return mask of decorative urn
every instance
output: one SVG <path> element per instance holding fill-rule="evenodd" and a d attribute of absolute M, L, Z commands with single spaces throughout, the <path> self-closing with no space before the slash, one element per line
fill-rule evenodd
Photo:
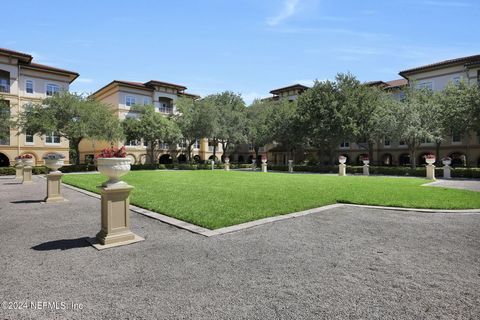
<path fill-rule="evenodd" d="M 364 165 L 368 165 L 370 162 L 368 157 L 363 157 L 362 160 Z"/>
<path fill-rule="evenodd" d="M 347 159 L 345 156 L 339 156 L 338 160 L 340 164 L 345 164 L 345 163 Z"/>
<path fill-rule="evenodd" d="M 432 165 L 434 162 L 435 164 L 436 158 L 435 156 L 430 154 L 431 155 L 426 155 L 425 158 L 427 164 Z"/>
<path fill-rule="evenodd" d="M 230 160 L 229 157 L 225 157 L 224 159 L 224 163 L 227 164 L 229 164 Z"/>
<path fill-rule="evenodd" d="M 29 154 L 26 154 L 21 156 L 22 162 L 24 166 L 32 166 L 34 165 L 34 161 L 33 156 Z"/>
<path fill-rule="evenodd" d="M 266 157 L 262 157 L 261 160 L 262 163 L 266 163 L 267 162 L 267 158 Z"/>
<path fill-rule="evenodd" d="M 119 179 L 129 172 L 131 168 L 130 164 L 131 160 L 130 158 L 126 158 L 125 149 L 124 147 L 120 148 L 121 149 L 115 148 L 105 149 L 98 155 L 96 159 L 97 169 L 100 173 L 107 176 L 109 180 L 103 183 L 102 186 L 111 188 L 124 186 L 127 184 Z"/>
<path fill-rule="evenodd" d="M 59 153 L 49 153 L 43 157 L 46 166 L 51 169 L 54 173 L 58 173 L 59 171 L 58 169 L 64 166 L 64 158 L 66 157 Z"/>
<path fill-rule="evenodd" d="M 452 159 L 450 157 L 446 157 L 442 159 L 442 161 L 443 165 L 447 166 L 451 165 Z"/>

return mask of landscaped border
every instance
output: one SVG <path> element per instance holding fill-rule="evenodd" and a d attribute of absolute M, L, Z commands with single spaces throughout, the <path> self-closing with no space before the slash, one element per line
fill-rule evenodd
<path fill-rule="evenodd" d="M 207 237 L 217 236 L 247 229 L 269 223 L 305 216 L 314 213 L 325 211 L 336 208 L 347 207 L 357 207 L 385 210 L 430 213 L 446 214 L 450 213 L 463 214 L 480 214 L 480 209 L 451 210 L 447 209 L 425 209 L 378 206 L 349 204 L 337 203 L 307 210 L 270 217 L 260 219 L 222 228 L 212 230 L 202 227 L 174 218 L 133 205 L 130 205 L 130 210 L 137 213 L 154 219 L 176 227 L 182 229 Z M 76 187 L 63 183 L 65 187 L 92 197 L 100 199 L 101 195 Z"/>

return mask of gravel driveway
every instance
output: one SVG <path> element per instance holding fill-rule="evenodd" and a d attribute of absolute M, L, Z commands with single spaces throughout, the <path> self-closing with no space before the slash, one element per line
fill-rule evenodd
<path fill-rule="evenodd" d="M 99 200 L 65 188 L 64 193 L 69 202 L 60 204 L 43 204 L 39 202 L 45 195 L 45 181 L 36 179 L 33 186 L 18 185 L 11 177 L 0 177 L 0 295 L 7 305 L 27 301 L 29 309 L 15 310 L 0 309 L 0 319 L 331 319 L 480 319 L 480 214 L 425 213 L 346 207 L 265 225 L 229 234 L 208 238 L 132 213 L 131 220 L 133 231 L 147 239 L 143 242 L 102 251 L 95 250 L 83 238 L 95 235 L 100 226 Z M 65 310 L 38 309 L 49 302 L 65 303 Z"/>

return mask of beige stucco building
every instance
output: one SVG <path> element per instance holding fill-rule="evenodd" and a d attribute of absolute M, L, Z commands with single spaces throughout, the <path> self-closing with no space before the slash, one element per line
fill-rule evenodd
<path fill-rule="evenodd" d="M 175 102 L 179 96 L 186 96 L 195 99 L 199 98 L 199 96 L 191 94 L 185 92 L 186 86 L 161 81 L 153 80 L 144 83 L 128 81 L 114 80 L 92 94 L 98 100 L 109 105 L 119 119 L 123 120 L 129 117 L 134 117 L 139 116 L 132 111 L 131 107 L 135 105 L 153 105 L 156 111 L 166 116 L 174 115 L 178 112 L 175 106 Z M 172 146 L 165 144 L 161 144 L 160 150 L 156 150 L 157 158 L 157 162 L 165 164 L 173 162 L 176 159 L 179 163 L 187 161 L 185 145 L 180 144 Z M 127 155 L 131 160 L 133 164 L 143 164 L 147 162 L 147 146 L 141 141 L 127 139 L 127 141 L 119 143 L 118 146 L 125 145 Z M 104 148 L 110 146 L 110 143 L 105 141 L 95 141 L 84 139 L 80 144 L 80 159 L 81 163 L 87 163 Z M 198 160 L 208 160 L 212 155 L 213 147 L 208 145 L 208 140 L 201 139 L 194 144 L 192 156 Z M 217 156 L 222 153 L 221 144 L 216 149 Z"/>
<path fill-rule="evenodd" d="M 439 91 L 443 90 L 449 82 L 465 81 L 471 84 L 480 84 L 480 55 L 474 55 L 430 64 L 405 70 L 398 73 L 404 78 L 391 81 L 372 81 L 365 84 L 378 86 L 390 93 L 397 99 L 401 99 L 403 95 L 403 88 L 408 85 Z M 480 132 L 471 132 L 467 142 L 467 137 L 453 134 L 445 137 L 438 149 L 434 142 L 426 141 L 420 145 L 417 155 L 416 164 L 425 164 L 424 154 L 436 154 L 438 159 L 448 156 L 453 159 L 453 164 L 457 166 L 466 166 L 468 161 L 468 166 L 480 166 Z M 374 145 L 374 159 L 370 159 L 373 164 L 386 165 L 409 165 L 411 161 L 407 146 L 400 141 L 395 141 L 385 136 L 380 142 Z M 338 146 L 337 154 L 347 156 L 349 164 L 361 164 L 361 159 L 367 152 L 365 143 L 345 140 Z M 277 163 L 284 163 L 288 157 L 292 157 L 287 150 L 283 150 L 281 145 L 268 150 L 268 160 Z M 280 99 L 287 98 L 293 101 L 295 96 L 301 94 L 302 90 L 296 93 L 289 90 L 294 86 L 274 90 L 270 92 L 275 94 L 274 99 Z M 295 163 L 302 162 L 309 153 L 316 156 L 316 150 L 301 150 L 293 156 Z M 465 157 L 468 149 L 469 157 Z"/>
<path fill-rule="evenodd" d="M 9 109 L 11 118 L 16 119 L 18 114 L 22 112 L 25 105 L 32 103 L 39 103 L 47 97 L 62 90 L 69 91 L 69 86 L 79 75 L 78 73 L 53 67 L 43 65 L 32 62 L 33 58 L 30 54 L 0 48 L 0 99 L 5 101 Z M 45 136 L 17 134 L 17 130 L 9 130 L 9 138 L 0 140 L 0 166 L 5 166 L 14 165 L 16 156 L 22 155 L 27 153 L 33 155 L 36 164 L 43 164 L 43 156 L 48 153 L 53 152 L 63 153 L 67 164 L 69 160 L 69 145 L 68 140 L 60 137 L 53 132 L 49 135 Z"/>

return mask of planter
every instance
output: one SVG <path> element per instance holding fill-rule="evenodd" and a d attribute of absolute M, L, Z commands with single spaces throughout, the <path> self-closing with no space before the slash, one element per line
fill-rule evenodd
<path fill-rule="evenodd" d="M 96 158 L 97 166 L 97 170 L 102 174 L 108 176 L 109 180 L 103 183 L 102 186 L 112 188 L 118 187 L 122 187 L 127 184 L 119 179 L 129 172 L 131 167 L 129 158 Z"/>
<path fill-rule="evenodd" d="M 447 160 L 442 160 L 443 165 L 448 166 L 451 164 L 451 160 L 449 159 L 445 159 Z"/>
<path fill-rule="evenodd" d="M 338 159 L 339 163 L 341 164 L 345 164 L 345 163 L 347 159 L 346 157 L 342 156 L 341 155 Z"/>
<path fill-rule="evenodd" d="M 226 164 L 229 164 L 230 159 L 227 157 L 224 159 L 224 163 Z"/>
<path fill-rule="evenodd" d="M 45 165 L 49 168 L 53 170 L 54 173 L 59 172 L 58 169 L 64 166 L 64 159 L 44 159 L 45 163 Z"/>
<path fill-rule="evenodd" d="M 25 158 L 21 160 L 23 161 L 22 162 L 24 166 L 32 166 L 34 165 L 34 161 L 33 158 L 27 159 L 29 158 Z"/>
<path fill-rule="evenodd" d="M 22 166 L 23 164 L 23 163 L 22 159 L 15 159 L 15 165 L 18 166 Z"/>
<path fill-rule="evenodd" d="M 427 158 L 425 159 L 427 164 L 431 165 L 431 164 L 435 163 L 436 159 L 437 158 Z"/>
<path fill-rule="evenodd" d="M 368 165 L 370 161 L 368 160 L 362 160 L 364 165 Z"/>
<path fill-rule="evenodd" d="M 262 163 L 266 163 L 267 161 L 267 159 L 262 159 L 261 161 Z"/>

